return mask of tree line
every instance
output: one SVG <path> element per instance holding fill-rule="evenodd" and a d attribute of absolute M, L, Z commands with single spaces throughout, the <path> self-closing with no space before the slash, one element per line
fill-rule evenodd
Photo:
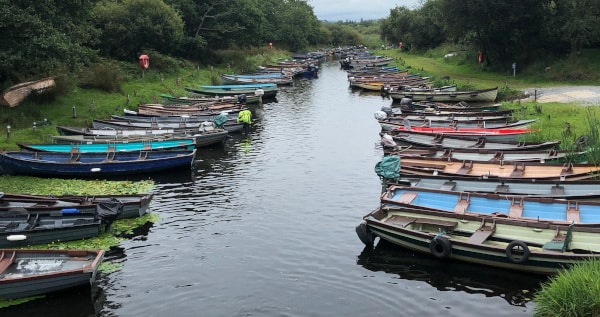
<path fill-rule="evenodd" d="M 378 41 L 394 44 L 404 43 L 403 47 L 422 51 L 450 43 L 480 50 L 485 58 L 485 65 L 501 69 L 509 68 L 513 62 L 525 65 L 540 59 L 566 55 L 576 56 L 581 49 L 600 46 L 600 3 L 596 0 L 443 0 L 426 0 L 417 8 L 411 9 L 401 6 L 391 9 L 388 17 L 378 21 L 341 21 L 333 23 L 318 20 L 308 0 L 80 0 L 74 1 L 52 0 L 0 0 L 0 42 L 4 45 L 0 51 L 0 87 L 43 76 L 77 72 L 103 58 L 125 61 L 136 61 L 140 54 L 151 51 L 179 58 L 201 61 L 214 50 L 263 47 L 271 43 L 277 48 L 297 52 L 310 47 L 325 46 L 329 47 L 364 44 L 372 46 L 374 30 Z"/>
<path fill-rule="evenodd" d="M 553 59 L 566 55 L 574 57 L 584 48 L 600 48 L 600 2 L 596 0 L 501 0 L 494 1 L 482 0 L 427 0 L 417 9 L 411 10 L 402 6 L 392 9 L 389 16 L 381 21 L 381 37 L 391 43 L 403 42 L 404 47 L 421 50 L 437 47 L 444 42 L 478 48 L 483 54 L 485 64 L 498 69 L 506 69 L 512 67 L 512 62 L 525 65 L 536 62 L 540 59 Z"/>
<path fill-rule="evenodd" d="M 202 60 L 211 50 L 226 49 L 237 49 L 266 46 L 271 43 L 278 48 L 293 51 L 324 44 L 331 45 L 354 45 L 360 43 L 359 34 L 348 25 L 320 22 L 306 0 L 80 0 L 74 1 L 52 0 L 0 0 L 0 41 L 3 45 L 0 55 L 0 85 L 6 86 L 32 78 L 59 73 L 73 73 L 101 58 L 106 58 L 124 61 L 137 61 L 138 56 L 148 51 L 154 51 L 166 55 L 194 60 Z"/>

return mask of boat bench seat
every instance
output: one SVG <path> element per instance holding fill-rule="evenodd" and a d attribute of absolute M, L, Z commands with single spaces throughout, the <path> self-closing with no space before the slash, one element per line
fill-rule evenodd
<path fill-rule="evenodd" d="M 424 218 L 420 218 L 403 216 L 396 215 L 389 218 L 386 222 L 391 224 L 400 226 L 405 227 L 411 224 L 432 225 L 440 227 L 446 230 L 455 228 L 458 224 L 458 222 Z"/>
<path fill-rule="evenodd" d="M 522 198 L 519 202 L 515 202 L 514 197 L 509 209 L 508 216 L 510 218 L 521 218 L 524 206 L 524 202 Z"/>
<path fill-rule="evenodd" d="M 471 203 L 470 198 L 468 193 L 459 193 L 459 198 L 453 209 L 453 212 L 458 213 L 464 214 L 467 209 Z"/>
<path fill-rule="evenodd" d="M 461 166 L 455 173 L 463 175 L 469 173 L 472 169 L 473 165 L 473 161 L 466 162 L 464 160 Z"/>
<path fill-rule="evenodd" d="M 479 229 L 478 229 L 471 235 L 467 241 L 467 242 L 476 244 L 480 244 L 487 240 L 495 231 L 495 224 L 494 224 L 490 226 L 483 224 L 482 225 Z"/>
<path fill-rule="evenodd" d="M 568 222 L 572 222 L 576 223 L 580 222 L 580 211 L 577 200 L 573 204 L 573 202 L 568 201 L 567 204 L 566 215 L 566 219 Z"/>
<path fill-rule="evenodd" d="M 495 193 L 508 193 L 509 191 L 509 186 L 507 185 L 497 185 L 495 191 Z"/>
<path fill-rule="evenodd" d="M 12 255 L 11 256 L 9 252 L 3 251 L 0 254 L 0 274 L 1 274 L 14 262 L 16 255 L 16 251 L 12 251 Z"/>
<path fill-rule="evenodd" d="M 551 188 L 551 194 L 554 195 L 558 195 L 562 196 L 565 195 L 565 191 L 564 186 L 556 185 Z"/>
<path fill-rule="evenodd" d="M 513 170 L 509 176 L 510 177 L 519 178 L 517 177 L 522 177 L 525 171 L 525 165 L 523 162 L 520 167 L 516 162 L 514 165 L 514 166 Z"/>
<path fill-rule="evenodd" d="M 450 191 L 454 189 L 456 185 L 456 183 L 452 181 L 448 181 L 444 183 L 440 188 L 442 190 Z"/>

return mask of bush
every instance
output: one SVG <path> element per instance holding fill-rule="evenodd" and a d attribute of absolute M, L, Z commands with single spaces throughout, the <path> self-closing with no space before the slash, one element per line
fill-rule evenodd
<path fill-rule="evenodd" d="M 600 316 L 600 279 L 600 260 L 591 259 L 588 261 L 573 265 L 569 270 L 563 271 L 546 283 L 542 285 L 542 289 L 535 295 L 534 300 L 537 305 L 534 310 L 534 315 L 539 317 L 562 316 L 580 317 L 587 316 Z"/>
<path fill-rule="evenodd" d="M 111 93 L 121 92 L 121 86 L 122 78 L 120 68 L 110 62 L 106 64 L 97 64 L 90 67 L 82 72 L 79 85 L 84 88 L 92 88 Z"/>

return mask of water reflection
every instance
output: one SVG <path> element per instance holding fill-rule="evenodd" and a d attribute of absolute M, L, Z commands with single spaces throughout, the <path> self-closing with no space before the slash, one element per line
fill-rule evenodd
<path fill-rule="evenodd" d="M 528 275 L 506 270 L 495 269 L 469 264 L 452 261 L 442 261 L 426 255 L 416 254 L 409 250 L 402 248 L 380 239 L 374 248 L 366 247 L 358 257 L 357 263 L 367 269 L 374 272 L 384 272 L 398 275 L 401 279 L 421 281 L 426 282 L 440 291 L 463 292 L 470 294 L 481 294 L 487 297 L 501 297 L 511 305 L 524 307 L 532 298 L 534 293 L 540 287 L 540 283 L 545 281 L 545 277 Z"/>

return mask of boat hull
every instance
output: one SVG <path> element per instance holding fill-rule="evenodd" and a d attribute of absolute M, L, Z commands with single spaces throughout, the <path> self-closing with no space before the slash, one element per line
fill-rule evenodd
<path fill-rule="evenodd" d="M 6 249 L 0 251 L 1 256 L 0 261 L 0 299 L 12 299 L 47 294 L 75 287 L 90 286 L 95 282 L 97 270 L 103 259 L 105 250 L 16 250 Z M 10 259 L 13 253 L 15 258 Z M 3 266 L 4 261 L 7 265 Z"/>

